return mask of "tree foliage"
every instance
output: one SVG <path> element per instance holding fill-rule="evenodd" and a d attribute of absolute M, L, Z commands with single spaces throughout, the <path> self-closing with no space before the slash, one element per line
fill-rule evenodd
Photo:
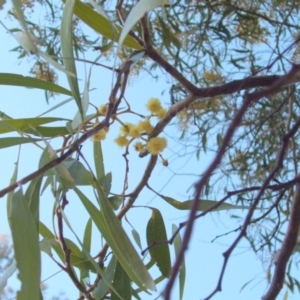
<path fill-rule="evenodd" d="M 8 13 L 15 21 L 16 27 L 8 30 L 20 44 L 14 49 L 21 59 L 31 56 L 31 76 L 0 73 L 0 84 L 43 89 L 49 105 L 58 94 L 71 97 L 48 111 L 53 112 L 57 108 L 71 102 L 79 109 L 75 116 L 66 118 L 40 116 L 17 119 L 2 113 L 0 127 L 2 149 L 27 143 L 42 148 L 38 170 L 20 179 L 17 165 L 9 186 L 2 189 L 0 195 L 8 197 L 8 216 L 12 233 L 15 257 L 22 285 L 17 299 L 35 299 L 39 298 L 40 249 L 50 255 L 54 261 L 72 280 L 82 299 L 141 299 L 143 292 L 153 291 L 158 283 L 164 282 L 163 295 L 165 299 L 170 299 L 175 280 L 179 278 L 180 298 L 183 298 L 185 275 L 184 254 L 190 242 L 194 224 L 209 213 L 226 210 L 238 221 L 238 227 L 229 229 L 236 234 L 224 254 L 224 260 L 216 286 L 205 299 L 209 299 L 222 289 L 223 278 L 230 257 L 242 239 L 248 240 L 251 249 L 263 260 L 268 255 L 269 286 L 262 299 L 275 299 L 284 285 L 292 292 L 299 293 L 300 283 L 292 271 L 298 260 L 299 211 L 300 199 L 298 162 L 299 154 L 300 99 L 297 84 L 300 78 L 299 51 L 299 6 L 297 1 L 192 1 L 141 0 L 137 1 L 91 1 L 87 3 L 79 0 L 53 1 L 26 1 L 14 0 L 12 9 L 7 8 Z M 160 161 L 165 168 L 170 163 L 164 153 L 171 138 L 166 136 L 167 126 L 176 127 L 181 134 L 172 137 L 176 145 L 173 156 L 177 159 L 212 157 L 212 161 L 204 172 L 194 171 L 197 179 L 190 182 L 193 187 L 193 196 L 187 201 L 177 201 L 174 195 L 163 195 L 151 183 L 151 176 Z M 173 233 L 169 236 L 164 223 L 165 213 L 157 207 L 144 205 L 150 209 L 151 216 L 143 233 L 133 228 L 131 236 L 125 225 L 127 215 L 146 188 L 173 208 L 190 213 L 187 220 L 173 227 Z M 125 93 L 130 80 L 143 74 L 169 84 L 170 102 L 168 107 L 153 97 L 146 103 L 147 111 L 134 111 Z M 90 101 L 90 72 L 82 84 L 77 69 L 80 62 L 110 70 L 113 82 L 108 99 L 99 108 Z M 125 173 L 122 191 L 116 193 L 112 187 L 112 174 L 105 168 L 107 160 L 102 151 L 107 135 L 115 128 L 121 129 L 114 143 L 124 149 Z M 69 199 L 72 189 L 88 214 L 83 240 L 73 229 L 65 212 L 66 207 L 71 206 Z M 44 189 L 51 189 L 54 201 L 53 220 L 56 229 L 48 227 L 39 216 L 39 202 Z M 92 225 L 100 233 L 104 242 L 96 256 L 92 251 Z M 133 169 L 129 155 L 134 149 L 144 164 Z M 93 139 L 93 153 L 85 157 L 80 148 Z M 136 186 L 129 183 L 130 171 L 138 175 L 140 179 Z M 58 75 L 61 71 L 68 81 L 68 86 L 58 85 Z M 63 136 L 63 143 L 54 149 L 48 140 L 57 140 Z M 36 9 L 42 9 L 44 18 L 42 23 L 35 16 Z M 66 227 L 74 232 L 75 240 L 68 239 L 65 234 Z M 87 187 L 93 191 L 94 199 L 90 199 L 82 190 Z M 147 248 L 141 245 L 140 234 L 147 237 Z M 176 258 L 172 259 L 169 248 L 174 243 Z M 133 239 L 142 252 L 143 260 L 133 244 Z M 63 121 L 65 125 L 47 126 L 58 121 Z M 241 210 L 247 211 L 241 216 L 235 212 Z M 160 275 L 152 270 L 155 263 Z M 172 187 L 172 180 L 165 183 Z"/>

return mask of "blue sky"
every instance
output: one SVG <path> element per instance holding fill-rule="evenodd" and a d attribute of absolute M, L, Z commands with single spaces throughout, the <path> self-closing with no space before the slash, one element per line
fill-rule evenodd
<path fill-rule="evenodd" d="M 184 299 L 199 299 L 208 295 L 214 288 L 217 283 L 223 260 L 222 254 L 236 237 L 236 233 L 232 233 L 211 243 L 214 238 L 231 230 L 239 225 L 235 219 L 231 217 L 231 212 L 222 212 L 209 214 L 196 222 L 191 242 L 186 255 L 186 264 L 187 274 Z M 243 240 L 232 255 L 226 270 L 222 293 L 217 294 L 213 299 L 220 300 L 228 299 L 235 300 L 260 299 L 266 287 L 266 275 L 258 258 L 249 249 L 249 245 Z M 170 139 L 168 149 L 162 154 L 170 160 L 170 165 L 166 168 L 159 163 L 150 180 L 150 185 L 161 193 L 179 200 L 187 200 L 192 194 L 192 184 L 197 181 L 197 176 L 179 175 L 174 174 L 201 174 L 210 161 L 212 157 L 201 153 L 199 160 L 187 157 L 177 158 L 174 154 L 174 150 L 179 149 L 176 143 Z M 47 106 L 43 92 L 15 87 L 0 86 L 0 111 L 15 118 L 34 117 L 42 113 L 67 97 L 54 97 Z M 126 98 L 130 103 L 133 110 L 146 113 L 145 105 L 149 98 L 154 97 L 160 98 L 163 104 L 168 107 L 170 103 L 168 90 L 171 86 L 164 81 L 164 77 L 156 81 L 143 72 L 139 77 L 132 77 L 126 92 Z M 113 175 L 113 184 L 112 191 L 117 193 L 121 191 L 125 172 L 125 164 L 122 155 L 124 151 L 116 146 L 113 141 L 118 133 L 119 126 L 114 123 L 103 145 L 106 171 L 111 171 Z M 7 72 L 28 75 L 30 56 L 27 64 L 25 59 L 20 63 L 17 59 L 17 54 L 8 51 L 16 46 L 17 42 L 0 27 L 0 37 L 3 42 L 0 48 L 1 65 L 0 72 Z M 141 193 L 135 205 L 149 205 L 162 210 L 168 234 L 171 235 L 171 225 L 185 221 L 188 214 L 184 212 L 179 212 L 165 203 L 151 192 L 146 190 Z M 107 102 L 111 84 L 111 72 L 97 67 L 93 67 L 91 87 L 97 90 L 90 92 L 90 101 L 98 106 Z M 76 299 L 78 293 L 65 273 L 61 272 L 45 282 L 48 287 L 47 293 L 49 297 L 63 291 L 68 299 Z M 88 217 L 75 195 L 71 192 L 69 196 L 70 203 L 66 209 L 66 213 L 75 231 L 82 237 L 84 228 Z M 12 175 L 18 155 L 18 148 L 14 147 L 1 150 L 0 162 L 1 166 L 0 176 L 1 188 L 6 187 Z M 21 149 L 19 179 L 33 171 L 37 168 L 41 150 L 31 145 L 24 145 Z M 147 246 L 143 234 L 151 213 L 149 209 L 140 207 L 132 209 L 126 217 L 140 234 L 143 247 Z M 132 190 L 143 174 L 143 168 L 147 162 L 147 158 L 141 159 L 131 149 L 130 160 L 129 185 L 128 191 Z M 41 198 L 41 220 L 51 229 L 53 201 L 50 192 L 46 191 Z M 76 103 L 70 103 L 56 111 L 48 114 L 48 116 L 59 116 L 72 119 L 76 112 Z M 46 255 L 42 254 L 43 263 L 42 279 L 47 278 L 60 270 Z M 9 229 L 6 219 L 6 198 L 0 198 L 0 233 L 9 233 Z M 88 141 L 83 146 L 82 152 L 92 163 L 92 143 Z M 168 136 L 179 137 L 180 133 L 176 125 L 168 127 L 165 131 Z M 94 228 L 94 238 L 93 251 L 97 252 L 101 243 L 98 234 Z M 68 88 L 64 73 L 59 73 L 59 84 Z M 83 83 L 84 81 L 84 64 L 78 63 L 78 70 Z M 133 122 L 137 121 L 137 117 L 128 116 L 121 119 Z M 178 286 L 173 289 L 173 299 L 178 299 Z M 51 142 L 52 147 L 59 147 L 61 140 Z M 83 189 L 92 200 L 93 194 L 91 190 Z M 12 279 L 10 284 L 13 288 L 17 286 L 16 279 Z M 155 299 L 157 295 L 143 297 L 143 299 Z M 236 214 L 245 215 L 246 211 L 235 211 Z M 128 231 L 130 237 L 130 227 L 124 222 L 125 227 Z M 246 282 L 251 282 L 240 292 L 242 287 Z M 158 291 L 162 290 L 164 284 L 158 285 Z M 68 237 L 75 240 L 71 233 L 67 232 Z M 170 250 L 173 256 L 174 250 L 171 245 Z M 95 52 L 87 55 L 96 56 Z M 108 66 L 113 63 L 107 62 Z"/>

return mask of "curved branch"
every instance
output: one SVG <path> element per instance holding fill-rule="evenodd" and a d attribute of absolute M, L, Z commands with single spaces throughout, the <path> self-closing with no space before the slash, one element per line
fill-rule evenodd
<path fill-rule="evenodd" d="M 271 284 L 267 292 L 262 298 L 264 300 L 271 300 L 276 299 L 279 293 L 282 288 L 284 283 L 286 267 L 289 260 L 293 253 L 294 249 L 297 244 L 298 240 L 300 225 L 299 210 L 300 212 L 300 185 L 299 182 L 296 186 L 296 192 L 294 196 L 287 233 L 283 241 L 282 247 L 276 260 L 275 265 L 275 269 Z"/>

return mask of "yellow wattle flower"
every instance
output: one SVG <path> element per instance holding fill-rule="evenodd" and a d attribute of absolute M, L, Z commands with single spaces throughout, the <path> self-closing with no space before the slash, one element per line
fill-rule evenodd
<path fill-rule="evenodd" d="M 147 108 L 150 112 L 155 114 L 156 113 L 163 108 L 162 107 L 160 100 L 156 98 L 152 98 L 148 101 L 147 106 Z"/>
<path fill-rule="evenodd" d="M 150 154 L 155 155 L 156 155 L 162 152 L 167 146 L 167 142 L 166 138 L 160 137 L 152 137 L 147 143 L 147 147 Z"/>
<path fill-rule="evenodd" d="M 124 147 L 128 146 L 130 141 L 125 137 L 127 136 L 120 136 L 118 137 L 114 140 L 118 146 L 123 147 Z"/>
<path fill-rule="evenodd" d="M 149 118 L 146 119 L 142 121 L 138 124 L 138 128 L 139 128 L 141 132 L 147 132 L 145 133 L 149 134 L 153 131 L 153 127 L 150 122 Z"/>

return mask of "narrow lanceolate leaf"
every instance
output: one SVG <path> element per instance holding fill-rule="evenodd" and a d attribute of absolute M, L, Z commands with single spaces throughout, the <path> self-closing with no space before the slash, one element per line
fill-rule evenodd
<path fill-rule="evenodd" d="M 0 121 L 0 134 L 16 131 L 21 131 L 29 130 L 38 126 L 39 125 L 45 124 L 58 121 L 66 120 L 68 119 L 58 118 L 44 117 L 46 118 L 32 118 L 12 119 L 4 119 Z"/>
<path fill-rule="evenodd" d="M 91 28 L 108 39 L 113 40 L 117 42 L 122 28 L 118 26 L 114 26 L 106 17 L 100 14 L 95 11 L 90 7 L 78 0 L 76 0 L 74 10 L 74 14 Z M 124 41 L 124 46 L 137 50 L 142 48 L 134 38 L 128 35 L 127 36 Z"/>
<path fill-rule="evenodd" d="M 122 297 L 125 300 L 131 300 L 131 282 L 127 274 L 119 262 L 117 262 L 116 269 L 114 275 L 113 283 L 114 287 Z M 119 300 L 119 297 L 114 293 L 112 293 L 110 300 Z"/>
<path fill-rule="evenodd" d="M 152 215 L 147 225 L 147 242 L 150 247 L 149 251 L 151 256 L 152 260 L 154 260 L 157 265 L 163 276 L 169 277 L 171 268 L 171 262 L 169 248 L 167 240 L 167 236 L 165 227 L 163 219 L 161 214 L 159 210 L 151 207 L 152 211 Z"/>
<path fill-rule="evenodd" d="M 6 138 L 0 138 L 0 149 L 14 146 L 23 144 L 37 142 L 42 140 L 40 139 L 36 139 L 21 137 L 10 137 Z"/>
<path fill-rule="evenodd" d="M 85 84 L 83 94 L 82 92 L 81 103 L 83 115 L 83 119 L 80 112 L 80 110 L 78 110 L 72 122 L 72 129 L 76 129 L 77 128 L 82 124 L 87 111 L 89 106 L 89 88 L 90 84 L 91 68 L 89 74 Z"/>
<path fill-rule="evenodd" d="M 134 229 L 132 229 L 132 234 L 135 241 L 140 249 L 142 250 L 142 247 L 140 237 L 138 232 Z"/>
<path fill-rule="evenodd" d="M 65 165 L 74 181 L 76 186 L 81 185 L 92 185 L 93 183 L 93 178 L 91 172 L 87 170 L 81 162 L 75 159 L 71 158 L 67 158 L 63 163 Z"/>
<path fill-rule="evenodd" d="M 104 281 L 108 284 L 112 291 L 116 293 L 119 297 L 122 300 L 122 298 L 114 288 L 110 281 L 106 278 L 105 273 L 100 267 L 90 254 L 84 247 L 82 243 L 73 229 L 66 216 L 63 210 L 61 211 L 62 215 L 65 222 L 76 238 L 78 242 L 81 246 L 85 254 L 89 260 L 94 266 L 97 271 L 101 276 Z"/>
<path fill-rule="evenodd" d="M 18 276 L 21 282 L 21 288 L 17 295 L 17 300 L 40 299 L 40 274 L 41 270 L 40 263 L 40 254 L 38 238 L 38 234 L 34 220 L 27 203 L 24 198 L 21 189 L 12 196 L 10 207 L 9 218 L 16 262 L 19 272 Z"/>
<path fill-rule="evenodd" d="M 96 141 L 93 143 L 94 147 L 94 159 L 96 174 L 97 179 L 100 184 L 102 184 L 104 179 L 105 173 L 104 165 L 103 161 L 103 157 L 101 143 Z"/>
<path fill-rule="evenodd" d="M 99 185 L 100 184 L 96 184 L 102 213 L 110 235 L 113 241 L 111 247 L 118 260 L 126 272 L 133 281 L 141 288 L 145 290 L 146 289 L 156 290 L 154 282 L 147 270 L 141 259 L 133 246 L 126 233 L 121 225 L 119 220 L 114 213 L 108 199 L 103 191 Z"/>
<path fill-rule="evenodd" d="M 125 271 L 131 279 L 134 282 L 143 290 L 150 289 L 155 290 L 155 286 L 154 282 L 143 263 L 130 241 L 116 216 L 115 215 L 108 200 L 103 192 L 98 187 L 99 196 L 99 201 L 102 209 L 100 212 L 92 202 L 78 189 L 74 187 L 74 190 L 77 194 L 101 233 L 121 264 Z"/>
<path fill-rule="evenodd" d="M 146 0 L 140 0 L 133 8 L 129 14 L 127 18 L 121 33 L 118 44 L 120 48 L 123 43 L 124 39 L 133 27 L 144 15 L 144 14 L 153 9 L 160 6 L 164 5 L 168 3 L 168 0 L 150 0 L 152 1 Z"/>
<path fill-rule="evenodd" d="M 174 207 L 180 210 L 187 210 L 191 209 L 193 202 L 193 200 L 182 201 L 178 201 L 170 197 L 164 196 L 160 194 L 156 194 L 158 195 L 168 203 Z M 212 210 L 212 212 L 221 210 L 242 209 L 249 209 L 249 206 L 246 206 L 234 205 L 226 203 L 222 203 L 216 208 Z M 197 210 L 200 211 L 205 211 L 213 207 L 219 203 L 218 201 L 208 200 L 203 200 L 201 199 L 199 206 Z"/>
<path fill-rule="evenodd" d="M 93 291 L 93 295 L 95 299 L 103 299 L 103 298 L 107 293 L 109 289 L 109 286 L 104 282 L 106 281 L 101 280 Z M 116 266 L 117 261 L 115 256 L 113 254 L 112 257 L 110 261 L 105 270 L 105 274 L 107 279 L 112 283 L 114 277 Z"/>
<path fill-rule="evenodd" d="M 183 298 L 184 289 L 186 272 L 185 263 L 184 259 L 183 259 L 179 273 L 179 299 L 182 300 Z M 176 257 L 177 257 L 181 248 L 182 244 L 181 238 L 179 233 L 178 232 L 174 240 L 174 245 Z M 173 233 L 177 232 L 178 228 L 177 226 L 173 224 L 172 227 L 172 233 L 175 234 Z"/>
<path fill-rule="evenodd" d="M 26 201 L 27 199 L 28 206 L 32 214 L 34 221 L 35 222 L 37 231 L 39 232 L 39 208 L 40 194 L 40 190 L 43 177 L 42 176 L 38 176 L 31 181 L 26 191 L 25 196 Z"/>
<path fill-rule="evenodd" d="M 13 274 L 17 269 L 16 261 L 14 260 L 11 264 L 5 271 L 2 275 L 1 273 L 0 284 L 0 294 L 2 293 L 7 284 L 7 281 Z"/>
<path fill-rule="evenodd" d="M 63 263 L 65 260 L 65 255 L 62 250 L 61 245 L 57 241 L 53 233 L 41 222 L 39 224 L 40 235 L 44 238 L 40 243 L 40 249 L 51 257 L 52 257 L 52 248 L 61 260 Z M 82 253 L 76 244 L 69 239 L 65 239 L 66 245 L 71 251 L 70 259 L 71 265 L 80 269 L 84 271 L 90 271 L 95 272 L 96 269 L 86 256 L 82 256 Z"/>
<path fill-rule="evenodd" d="M 0 85 L 8 85 L 24 87 L 31 88 L 35 88 L 53 92 L 56 93 L 64 94 L 70 96 L 72 95 L 71 91 L 68 90 L 62 87 L 51 82 L 46 81 L 38 79 L 32 77 L 24 76 L 18 74 L 4 73 L 0 73 Z"/>
<path fill-rule="evenodd" d="M 75 0 L 67 0 L 63 12 L 60 32 L 61 36 L 61 46 L 63 59 L 66 70 L 76 75 L 77 75 L 75 62 L 73 52 L 73 28 L 72 23 L 73 11 L 75 3 Z M 72 94 L 76 102 L 81 115 L 83 120 L 84 113 L 83 115 L 83 110 L 82 106 L 80 93 L 77 78 L 69 75 L 67 75 L 68 80 Z"/>
<path fill-rule="evenodd" d="M 86 251 L 90 252 L 91 248 L 92 227 L 92 220 L 93 219 L 89 218 L 88 222 L 87 222 L 84 234 L 83 243 L 83 245 L 86 250 Z M 89 271 L 87 270 L 81 270 L 80 275 L 80 279 L 83 280 L 87 278 L 89 278 Z M 86 257 L 85 253 L 86 252 L 82 251 L 82 257 Z"/>
<path fill-rule="evenodd" d="M 59 164 L 59 165 L 49 170 L 46 174 L 51 175 L 55 175 L 57 179 L 62 185 L 64 189 L 69 189 L 74 187 L 75 185 L 75 181 L 70 174 L 70 173 L 67 168 L 64 164 Z M 55 152 L 48 143 L 47 146 L 44 151 L 41 157 L 39 164 L 39 168 L 43 167 L 43 166 L 57 158 L 57 156 Z"/>

